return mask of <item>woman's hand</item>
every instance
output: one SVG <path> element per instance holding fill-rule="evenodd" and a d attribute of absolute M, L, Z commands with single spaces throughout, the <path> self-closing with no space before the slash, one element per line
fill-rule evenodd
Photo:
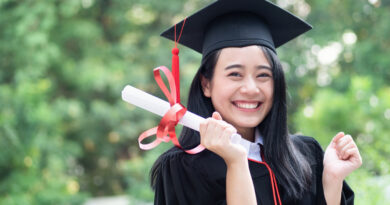
<path fill-rule="evenodd" d="M 211 151 L 215 153 L 224 159 L 227 165 L 237 162 L 242 162 L 243 160 L 247 161 L 247 154 L 245 149 L 241 146 L 237 144 L 233 144 L 230 139 L 233 134 L 237 132 L 237 131 L 233 126 L 222 120 L 221 115 L 217 112 L 213 112 L 212 118 L 208 118 L 200 124 L 200 128 L 201 144 L 206 148 Z"/>
<path fill-rule="evenodd" d="M 342 131 L 334 137 L 325 152 L 324 157 L 323 166 L 324 164 L 323 176 L 322 178 L 324 194 L 326 201 L 328 205 L 336 205 L 340 204 L 341 198 L 341 193 L 343 184 L 343 180 L 353 171 L 361 166 L 362 160 L 357 147 L 354 141 L 350 135 L 345 135 Z"/>
<path fill-rule="evenodd" d="M 324 174 L 328 175 L 333 178 L 335 178 L 342 181 L 347 176 L 353 171 L 358 168 L 362 165 L 362 159 L 359 152 L 358 148 L 355 143 L 353 139 L 350 135 L 345 135 L 342 131 L 334 137 L 325 152 L 323 164 L 324 164 Z"/>
<path fill-rule="evenodd" d="M 223 158 L 227 166 L 226 181 L 226 203 L 232 205 L 240 204 L 255 205 L 257 202 L 253 182 L 250 173 L 247 157 L 247 152 L 242 146 L 231 142 L 230 137 L 237 132 L 233 126 L 223 121 L 221 115 L 217 112 L 213 112 L 212 118 L 208 118 L 200 124 L 201 145 Z"/>

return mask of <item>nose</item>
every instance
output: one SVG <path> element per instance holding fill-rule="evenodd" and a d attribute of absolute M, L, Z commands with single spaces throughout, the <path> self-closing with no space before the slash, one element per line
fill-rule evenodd
<path fill-rule="evenodd" d="M 240 89 L 241 93 L 249 95 L 256 95 L 260 93 L 260 90 L 254 79 L 250 78 L 248 78 L 243 81 L 243 84 Z"/>

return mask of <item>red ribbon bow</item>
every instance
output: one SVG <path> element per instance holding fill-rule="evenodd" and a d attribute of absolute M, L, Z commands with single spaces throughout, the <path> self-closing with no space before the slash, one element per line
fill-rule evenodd
<path fill-rule="evenodd" d="M 162 142 L 167 142 L 171 141 L 176 146 L 182 149 L 186 152 L 190 154 L 195 154 L 200 152 L 204 150 L 204 147 L 201 145 L 189 150 L 184 150 L 180 144 L 177 138 L 175 131 L 175 127 L 181 118 L 183 117 L 187 110 L 177 99 L 176 86 L 173 76 L 169 69 L 163 66 L 161 66 L 153 70 L 155 80 L 167 98 L 169 102 L 171 107 L 163 117 L 160 122 L 158 126 L 145 131 L 140 135 L 138 139 L 139 145 L 141 149 L 148 150 L 152 149 L 157 146 Z M 171 93 L 169 92 L 162 79 L 160 75 L 160 69 L 165 74 L 168 80 L 169 85 Z M 152 142 L 147 144 L 142 144 L 141 141 L 153 135 L 156 135 L 156 139 Z"/>
<path fill-rule="evenodd" d="M 179 50 L 177 47 L 177 42 L 180 40 L 176 40 L 176 24 L 175 26 L 175 46 L 172 50 L 172 69 L 173 75 L 166 66 L 161 66 L 153 70 L 155 80 L 167 98 L 169 102 L 171 107 L 161 120 L 158 126 L 145 131 L 139 136 L 138 140 L 140 148 L 146 150 L 152 149 L 157 146 L 162 142 L 167 142 L 172 141 L 174 145 L 182 149 L 186 152 L 190 154 L 195 154 L 200 152 L 206 149 L 201 145 L 189 150 L 186 150 L 182 148 L 176 136 L 175 127 L 181 118 L 183 117 L 187 110 L 180 102 L 180 95 L 179 62 L 179 56 L 178 58 Z M 166 75 L 171 92 L 169 92 L 162 79 L 160 75 L 160 69 Z M 147 144 L 142 144 L 141 141 L 153 135 L 156 135 L 156 139 L 152 142 Z M 179 39 L 183 30 L 186 19 L 185 18 L 180 32 Z"/>

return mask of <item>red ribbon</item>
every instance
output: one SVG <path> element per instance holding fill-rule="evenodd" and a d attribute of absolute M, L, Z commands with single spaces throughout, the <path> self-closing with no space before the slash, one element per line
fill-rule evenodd
<path fill-rule="evenodd" d="M 176 146 L 182 149 L 186 152 L 190 154 L 196 154 L 206 149 L 201 145 L 189 150 L 184 150 L 181 146 L 176 136 L 175 127 L 181 118 L 183 117 L 187 110 L 180 102 L 180 91 L 179 58 L 179 49 L 177 48 L 177 44 L 180 38 L 186 21 L 186 19 L 184 19 L 180 33 L 179 38 L 176 40 L 176 24 L 174 30 L 175 46 L 172 50 L 172 74 L 166 67 L 162 66 L 158 67 L 153 70 L 155 80 L 164 94 L 167 98 L 169 102 L 171 107 L 163 117 L 160 122 L 158 126 L 145 131 L 139 136 L 138 140 L 140 148 L 144 150 L 148 150 L 152 149 L 157 146 L 162 142 L 167 142 L 171 141 Z M 160 76 L 160 69 L 166 75 L 171 92 L 170 93 Z M 142 144 L 141 141 L 153 135 L 156 135 L 156 139 L 152 142 L 147 144 Z"/>
<path fill-rule="evenodd" d="M 279 204 L 282 205 L 282 204 L 279 192 L 277 183 L 276 178 L 274 173 L 270 167 L 265 161 L 265 158 L 263 158 L 263 162 L 252 159 L 249 158 L 249 160 L 257 163 L 265 165 L 268 170 L 268 171 L 270 175 L 270 179 L 273 195 L 274 200 L 274 204 L 277 205 Z"/>
<path fill-rule="evenodd" d="M 176 146 L 182 149 L 186 152 L 190 154 L 196 154 L 204 150 L 204 146 L 200 145 L 192 149 L 188 150 L 183 149 L 178 140 L 175 131 L 175 127 L 181 118 L 183 117 L 187 110 L 183 105 L 181 105 L 177 98 L 176 85 L 172 74 L 167 67 L 161 66 L 153 70 L 155 80 L 167 98 L 169 102 L 171 107 L 163 117 L 160 122 L 158 126 L 145 131 L 139 136 L 138 140 L 140 148 L 144 150 L 148 150 L 152 149 L 157 146 L 162 142 L 167 142 L 171 141 Z M 165 85 L 160 75 L 160 71 L 163 71 L 167 78 L 170 89 L 170 93 Z M 142 144 L 142 141 L 152 135 L 156 135 L 156 139 L 152 142 L 147 144 Z"/>
<path fill-rule="evenodd" d="M 177 124 L 187 111 L 187 110 L 180 102 L 180 85 L 179 62 L 179 50 L 177 47 L 177 43 L 179 42 L 184 26 L 186 19 L 184 19 L 183 24 L 181 28 L 180 34 L 178 39 L 176 41 L 176 24 L 175 27 L 175 46 L 172 50 L 172 74 L 167 67 L 161 66 L 153 70 L 154 78 L 168 100 L 171 107 L 161 120 L 158 126 L 145 131 L 138 138 L 139 147 L 144 150 L 148 150 L 154 148 L 162 142 L 167 142 L 171 141 L 176 146 L 182 149 L 186 152 L 190 154 L 197 154 L 205 149 L 201 144 L 192 149 L 188 150 L 183 149 L 180 144 L 176 136 L 175 128 Z M 160 70 L 163 71 L 168 80 L 169 88 L 171 92 L 170 93 L 160 76 Z M 142 144 L 141 141 L 153 135 L 156 135 L 156 139 L 152 142 L 148 144 Z"/>
<path fill-rule="evenodd" d="M 176 24 L 174 27 L 174 39 L 175 45 L 173 49 L 172 50 L 172 72 L 175 80 L 176 86 L 177 84 L 176 90 L 176 94 L 177 94 L 176 98 L 179 103 L 180 101 L 180 83 L 179 64 L 179 58 L 178 53 L 179 55 L 179 50 L 177 47 L 177 43 L 178 43 L 180 39 L 186 22 L 186 18 L 184 18 L 183 23 L 181 28 L 180 33 L 178 38 L 176 38 Z"/>

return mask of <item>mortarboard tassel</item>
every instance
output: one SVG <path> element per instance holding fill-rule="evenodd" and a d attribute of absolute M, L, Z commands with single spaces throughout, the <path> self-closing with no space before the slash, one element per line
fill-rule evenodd
<path fill-rule="evenodd" d="M 183 22 L 180 33 L 178 39 L 176 39 L 176 24 L 174 27 L 174 33 L 175 46 L 172 50 L 172 74 L 173 74 L 176 85 L 176 102 L 180 103 L 180 79 L 179 62 L 179 58 L 178 53 L 179 55 L 179 49 L 177 48 L 177 44 L 179 41 L 181 37 L 182 32 L 186 21 L 186 17 L 183 21 Z"/>
<path fill-rule="evenodd" d="M 176 101 L 180 103 L 180 80 L 179 63 L 179 58 L 178 53 L 179 55 L 179 50 L 176 46 L 176 42 L 175 45 L 175 46 L 172 50 L 172 73 L 174 77 L 174 80 L 176 84 Z"/>

